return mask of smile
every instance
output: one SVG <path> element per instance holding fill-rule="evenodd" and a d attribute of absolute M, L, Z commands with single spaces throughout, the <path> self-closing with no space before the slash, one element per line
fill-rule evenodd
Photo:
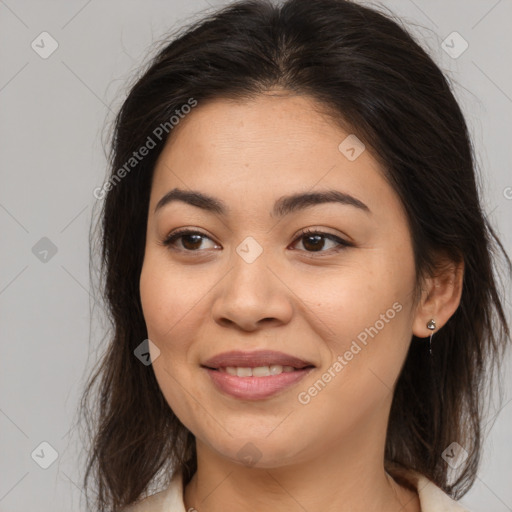
<path fill-rule="evenodd" d="M 306 376 L 315 367 L 309 367 L 298 369 L 289 366 L 285 367 L 277 365 L 252 368 L 242 367 L 230 367 L 217 369 L 205 368 L 211 379 L 214 385 L 219 391 L 232 397 L 244 400 L 262 400 L 270 397 L 291 387 L 296 384 Z M 261 371 L 265 373 L 268 371 L 269 375 L 261 375 Z M 270 374 L 271 368 L 276 373 Z M 260 373 L 260 376 L 255 376 L 254 373 Z"/>
<path fill-rule="evenodd" d="M 235 375 L 239 377 L 264 377 L 274 375 L 278 375 L 284 372 L 292 372 L 297 370 L 291 366 L 274 365 L 269 366 L 261 366 L 252 368 L 250 367 L 235 367 L 231 366 L 218 368 L 219 371 L 227 373 L 231 375 Z"/>

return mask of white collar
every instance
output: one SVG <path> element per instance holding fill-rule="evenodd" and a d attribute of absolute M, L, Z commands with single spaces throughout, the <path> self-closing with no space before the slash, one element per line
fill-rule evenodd
<path fill-rule="evenodd" d="M 405 471 L 401 473 L 417 490 L 421 507 L 421 512 L 470 512 L 466 508 L 452 499 L 441 489 L 423 475 L 413 471 Z M 166 489 L 149 497 L 144 499 L 136 504 L 129 507 L 125 508 L 123 512 L 187 512 L 185 508 L 183 496 L 183 481 L 181 472 L 174 473 L 169 485 Z"/>

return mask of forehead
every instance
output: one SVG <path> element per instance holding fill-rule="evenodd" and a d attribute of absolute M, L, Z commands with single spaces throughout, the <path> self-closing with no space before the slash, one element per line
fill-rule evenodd
<path fill-rule="evenodd" d="M 246 100 L 238 100 L 221 98 L 199 103 L 179 124 L 173 131 L 167 145 L 167 150 L 181 143 L 207 149 L 216 149 L 218 153 L 229 151 L 231 157 L 234 150 L 249 151 L 251 145 L 271 147 L 275 153 L 281 147 L 288 152 L 293 148 L 299 152 L 304 149 L 303 142 L 308 140 L 317 143 L 319 136 L 331 134 L 337 138 L 344 133 L 325 112 L 325 108 L 311 97 L 303 95 L 293 95 L 289 93 L 277 91 L 258 95 Z"/>
<path fill-rule="evenodd" d="M 396 200 L 392 190 L 385 180 L 377 162 L 366 149 L 355 159 L 349 159 L 344 152 L 355 136 L 340 128 L 313 98 L 277 92 L 258 96 L 244 101 L 221 99 L 200 103 L 173 130 L 157 162 L 154 175 L 151 204 L 153 208 L 161 197 L 173 188 L 201 190 L 212 195 L 228 197 L 235 200 L 242 209 L 248 198 L 277 197 L 296 192 L 312 191 L 316 188 L 334 188 L 360 197 L 367 204 L 378 198 Z"/>

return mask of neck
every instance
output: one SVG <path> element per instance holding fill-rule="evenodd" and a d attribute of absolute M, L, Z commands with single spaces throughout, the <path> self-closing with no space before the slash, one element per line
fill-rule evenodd
<path fill-rule="evenodd" d="M 273 510 L 281 512 L 296 512 L 300 510 L 322 510 L 326 512 L 360 512 L 377 509 L 381 512 L 420 512 L 418 494 L 397 484 L 384 470 L 383 457 L 378 457 L 363 444 L 344 443 L 340 442 L 341 450 L 326 449 L 314 458 L 284 466 L 263 468 L 248 467 L 224 458 L 197 440 L 198 467 L 196 472 L 184 491 L 186 510 L 194 509 L 198 512 L 223 512 L 227 509 L 248 511 Z"/>

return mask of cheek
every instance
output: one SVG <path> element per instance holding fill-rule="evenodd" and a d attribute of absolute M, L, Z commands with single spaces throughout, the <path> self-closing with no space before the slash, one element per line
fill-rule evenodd
<path fill-rule="evenodd" d="M 195 281 L 193 287 L 180 270 L 168 268 L 168 263 L 155 255 L 147 252 L 140 278 L 140 293 L 143 312 L 149 339 L 159 347 L 160 355 L 153 362 L 152 367 L 159 386 L 169 406 L 187 428 L 193 425 L 193 419 L 201 412 L 194 400 L 187 400 L 187 393 L 183 390 L 190 385 L 190 378 L 185 372 L 188 367 L 187 358 L 189 351 L 189 343 L 186 333 L 193 332 L 193 325 L 197 323 L 197 317 L 194 322 L 194 304 L 197 308 L 200 281 Z"/>
<path fill-rule="evenodd" d="M 335 381 L 353 388 L 369 386 L 380 379 L 391 387 L 396 378 L 407 352 L 411 337 L 412 319 L 411 310 L 412 290 L 415 274 L 414 263 L 409 252 L 382 251 L 378 253 L 372 249 L 364 254 L 358 253 L 358 264 L 348 265 L 320 279 L 301 279 L 295 281 L 300 288 L 296 294 L 308 299 L 307 303 L 314 315 L 308 314 L 317 335 L 322 338 L 329 353 L 328 358 L 333 363 L 341 358 L 343 369 L 335 373 L 341 376 Z M 399 261 L 394 254 L 403 254 Z"/>
<path fill-rule="evenodd" d="M 380 259 L 378 264 L 370 270 L 363 271 L 355 270 L 338 273 L 315 290 L 314 315 L 308 315 L 317 334 L 323 337 L 327 351 L 323 372 L 308 380 L 298 391 L 302 393 L 298 398 L 301 404 L 309 403 L 304 410 L 313 417 L 325 419 L 316 425 L 321 433 L 320 438 L 331 439 L 330 425 L 336 424 L 340 433 L 359 425 L 373 422 L 372 418 L 390 399 L 393 388 L 406 355 L 410 339 L 411 320 L 408 314 L 408 287 L 406 281 L 413 276 L 404 271 L 401 275 L 396 273 Z M 385 267 L 389 272 L 381 274 Z M 329 419 L 324 418 L 328 411 Z M 302 293 L 306 294 L 307 286 Z"/>
<path fill-rule="evenodd" d="M 359 253 L 354 258 L 357 262 L 347 260 L 345 264 L 322 276 L 313 274 L 309 276 L 304 275 L 294 279 L 294 289 L 314 315 L 308 314 L 312 318 L 317 318 L 317 324 L 323 327 L 327 337 L 339 342 L 338 348 L 342 349 L 348 339 L 355 339 L 358 334 L 377 323 L 377 327 L 382 333 L 392 331 L 391 326 L 409 322 L 409 317 L 406 311 L 410 311 L 411 293 L 414 282 L 414 264 L 407 256 L 398 260 L 394 255 L 383 252 L 378 253 L 372 249 L 365 254 Z"/>
<path fill-rule="evenodd" d="M 169 339 L 176 339 L 175 332 L 180 330 L 187 316 L 208 290 L 204 280 L 198 279 L 191 281 L 187 274 L 174 267 L 170 268 L 169 263 L 162 258 L 148 254 L 145 259 L 140 278 L 140 293 L 143 312 L 149 336 L 152 336 L 164 346 L 160 348 L 166 350 Z"/>

